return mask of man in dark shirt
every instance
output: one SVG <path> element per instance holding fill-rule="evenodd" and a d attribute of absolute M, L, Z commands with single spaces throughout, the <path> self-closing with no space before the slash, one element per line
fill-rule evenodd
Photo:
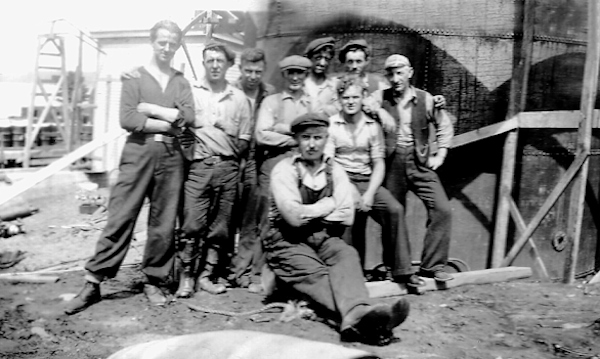
<path fill-rule="evenodd" d="M 65 311 L 68 314 L 75 314 L 101 300 L 100 284 L 104 279 L 115 277 L 129 247 L 137 217 L 146 197 L 150 199 L 147 240 L 141 269 L 148 281 L 144 284 L 144 292 L 152 304 L 163 306 L 168 302 L 163 290 L 171 281 L 175 249 L 174 240 L 174 229 L 184 175 L 182 152 L 177 137 L 183 125 L 194 123 L 194 104 L 190 85 L 181 72 L 170 67 L 171 61 L 181 42 L 182 32 L 175 23 L 166 20 L 158 22 L 151 30 L 150 39 L 154 54 L 149 63 L 139 68 L 139 77 L 123 80 L 120 115 L 121 126 L 130 133 L 124 147 L 119 168 L 119 177 L 111 192 L 108 210 L 108 222 L 97 244 L 95 254 L 86 264 L 86 283 L 83 289 L 69 304 Z"/>

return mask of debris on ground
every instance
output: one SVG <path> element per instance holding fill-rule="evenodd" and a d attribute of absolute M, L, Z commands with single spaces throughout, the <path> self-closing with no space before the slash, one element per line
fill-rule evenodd
<path fill-rule="evenodd" d="M 24 259 L 25 259 L 25 254 L 26 252 L 18 250 L 14 251 L 4 251 L 0 252 L 0 269 L 6 269 L 11 267 L 17 264 Z"/>

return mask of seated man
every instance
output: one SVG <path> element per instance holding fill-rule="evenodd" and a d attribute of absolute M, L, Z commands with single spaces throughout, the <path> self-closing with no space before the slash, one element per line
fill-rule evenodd
<path fill-rule="evenodd" d="M 328 136 L 329 120 L 321 114 L 308 113 L 293 120 L 291 130 L 299 146 L 299 154 L 281 160 L 274 168 L 271 174 L 271 206 L 269 216 L 270 228 L 264 240 L 267 263 L 281 282 L 309 298 L 335 316 L 341 322 L 340 329 L 343 340 L 356 340 L 372 344 L 386 344 L 392 339 L 392 330 L 406 319 L 409 309 L 407 299 L 400 299 L 392 305 L 384 304 L 369 304 L 369 294 L 365 284 L 357 252 L 340 238 L 343 234 L 345 227 L 351 225 L 354 217 L 354 209 L 351 185 L 344 170 L 323 153 Z"/>
<path fill-rule="evenodd" d="M 330 118 L 329 136 L 325 151 L 326 155 L 333 157 L 345 170 L 355 188 L 355 202 L 357 211 L 352 231 L 348 231 L 344 237 L 345 241 L 357 249 L 363 266 L 365 262 L 365 253 L 367 245 L 365 238 L 367 219 L 369 215 L 382 227 L 383 264 L 391 270 L 394 281 L 415 287 L 424 285 L 423 280 L 414 274 L 410 260 L 404 262 L 401 253 L 409 251 L 408 237 L 403 235 L 404 209 L 388 190 L 382 186 L 385 174 L 385 140 L 380 124 L 363 112 L 363 101 L 367 95 L 367 85 L 358 77 L 343 77 L 338 84 L 337 90 L 343 110 Z"/>

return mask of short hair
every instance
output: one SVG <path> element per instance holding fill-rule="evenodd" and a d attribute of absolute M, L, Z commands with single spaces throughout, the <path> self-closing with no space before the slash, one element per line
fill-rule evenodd
<path fill-rule="evenodd" d="M 368 91 L 368 87 L 364 80 L 356 76 L 350 76 L 346 75 L 339 80 L 336 88 L 337 92 L 340 96 L 349 88 L 352 86 L 356 86 L 362 89 L 362 92 Z"/>
<path fill-rule="evenodd" d="M 243 50 L 241 54 L 240 61 L 241 66 L 245 63 L 254 63 L 262 61 L 266 64 L 266 60 L 264 51 L 262 49 L 258 48 L 248 48 Z"/>
<path fill-rule="evenodd" d="M 155 42 L 157 35 L 158 29 L 165 29 L 170 32 L 176 34 L 179 42 L 182 41 L 183 33 L 179 26 L 174 22 L 170 20 L 161 20 L 152 27 L 150 31 L 150 40 Z"/>

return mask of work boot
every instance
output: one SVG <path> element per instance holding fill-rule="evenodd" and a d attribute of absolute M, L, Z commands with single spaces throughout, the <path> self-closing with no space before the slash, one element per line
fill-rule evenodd
<path fill-rule="evenodd" d="M 156 286 L 149 284 L 144 284 L 144 288 L 143 289 L 144 293 L 149 301 L 154 305 L 157 306 L 165 306 L 167 303 L 167 299 L 165 295 L 162 291 L 161 289 Z"/>
<path fill-rule="evenodd" d="M 211 281 L 209 277 L 201 277 L 198 282 L 198 284 L 199 288 L 211 294 L 215 295 L 225 293 L 227 290 L 226 286 L 220 283 L 215 283 Z"/>
<path fill-rule="evenodd" d="M 376 304 L 369 306 L 361 306 L 355 308 L 344 318 L 340 332 L 342 341 L 353 342 L 360 342 L 371 345 L 384 345 L 390 342 L 390 332 L 389 327 L 392 323 L 392 310 L 390 306 L 385 304 Z"/>
<path fill-rule="evenodd" d="M 410 305 L 407 299 L 403 298 L 399 298 L 395 303 L 391 305 L 391 318 L 387 328 L 390 331 L 404 322 L 408 316 L 410 309 Z"/>
<path fill-rule="evenodd" d="M 194 279 L 190 273 L 184 270 L 181 275 L 180 278 L 179 286 L 175 294 L 179 298 L 189 298 L 193 296 L 194 290 Z"/>
<path fill-rule="evenodd" d="M 64 312 L 68 315 L 72 315 L 78 313 L 82 311 L 101 300 L 100 284 L 87 281 L 86 282 L 83 288 L 69 303 L 67 307 Z"/>

